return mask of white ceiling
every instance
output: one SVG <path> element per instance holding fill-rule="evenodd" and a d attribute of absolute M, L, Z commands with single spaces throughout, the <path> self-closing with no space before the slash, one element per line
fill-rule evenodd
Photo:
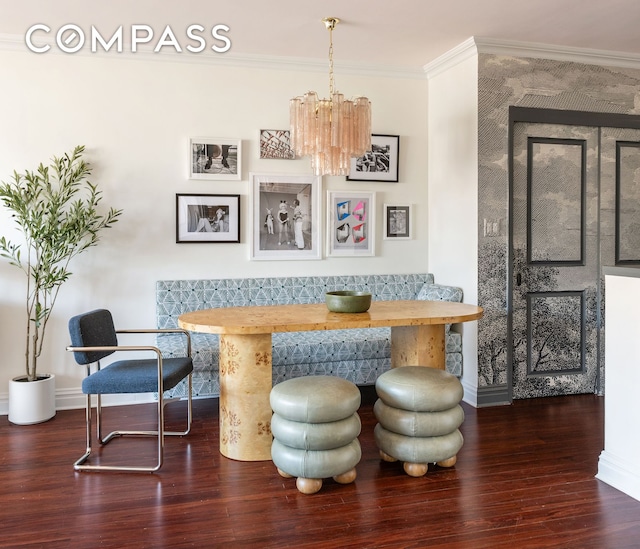
<path fill-rule="evenodd" d="M 44 23 L 54 30 L 65 24 L 74 23 L 87 30 L 93 25 L 106 37 L 121 25 L 144 24 L 152 26 L 158 34 L 169 24 L 176 35 L 186 41 L 185 28 L 193 23 L 209 28 L 219 23 L 229 25 L 228 35 L 232 42 L 231 54 L 296 58 L 327 59 L 328 34 L 320 20 L 325 16 L 339 17 L 342 21 L 334 33 L 334 56 L 336 63 L 356 63 L 368 66 L 395 66 L 406 69 L 419 69 L 471 37 L 640 54 L 640 0 L 316 0 L 231 0 L 223 2 L 216 0 L 0 0 L 0 34 L 24 36 L 27 29 L 35 23 Z"/>

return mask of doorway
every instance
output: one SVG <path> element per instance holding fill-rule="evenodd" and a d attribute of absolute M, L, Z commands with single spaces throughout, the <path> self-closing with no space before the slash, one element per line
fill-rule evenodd
<path fill-rule="evenodd" d="M 604 394 L 604 340 L 603 336 L 604 282 L 601 272 L 602 265 L 640 263 L 640 116 L 523 109 L 524 113 L 516 113 L 510 132 L 510 234 L 508 275 L 509 341 L 512 399 L 587 393 Z"/>

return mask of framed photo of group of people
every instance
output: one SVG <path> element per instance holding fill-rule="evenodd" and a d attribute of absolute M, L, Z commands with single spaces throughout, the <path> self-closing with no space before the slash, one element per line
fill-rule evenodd
<path fill-rule="evenodd" d="M 277 174 L 257 174 L 251 173 L 253 230 L 251 236 L 251 260 L 280 260 L 321 259 L 320 210 L 320 177 L 309 175 Z"/>

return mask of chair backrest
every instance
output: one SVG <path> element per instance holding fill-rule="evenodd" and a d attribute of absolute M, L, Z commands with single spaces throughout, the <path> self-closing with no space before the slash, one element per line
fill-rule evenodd
<path fill-rule="evenodd" d="M 117 337 L 111 313 L 105 309 L 98 309 L 72 317 L 69 321 L 69 329 L 72 347 L 117 346 Z M 74 351 L 74 357 L 77 363 L 83 365 L 95 362 L 115 352 L 107 349 L 107 351 Z"/>

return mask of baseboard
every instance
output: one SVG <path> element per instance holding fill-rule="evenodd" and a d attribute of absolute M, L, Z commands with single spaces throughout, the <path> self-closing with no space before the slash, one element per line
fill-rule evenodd
<path fill-rule="evenodd" d="M 596 478 L 606 483 L 639 501 L 640 501 L 640 464 L 631 462 L 623 458 L 616 456 L 605 450 L 600 455 L 598 465 L 598 471 Z"/>
<path fill-rule="evenodd" d="M 86 401 L 86 396 L 80 391 L 76 389 L 62 389 L 56 391 L 56 411 L 62 410 L 81 409 L 85 407 Z M 133 394 L 111 395 L 105 395 L 102 401 L 104 406 L 111 406 L 128 405 L 155 402 L 154 395 L 150 394 Z M 8 401 L 9 393 L 0 393 L 0 416 L 4 416 L 8 415 L 9 402 Z"/>
<path fill-rule="evenodd" d="M 506 405 L 510 405 L 512 401 L 509 394 L 508 387 L 504 384 L 499 386 L 487 386 L 479 387 L 477 391 L 477 407 L 484 407 Z"/>
<path fill-rule="evenodd" d="M 474 407 L 477 407 L 477 386 L 468 384 L 464 379 L 461 379 L 461 383 L 463 387 L 464 394 L 462 401 Z"/>

